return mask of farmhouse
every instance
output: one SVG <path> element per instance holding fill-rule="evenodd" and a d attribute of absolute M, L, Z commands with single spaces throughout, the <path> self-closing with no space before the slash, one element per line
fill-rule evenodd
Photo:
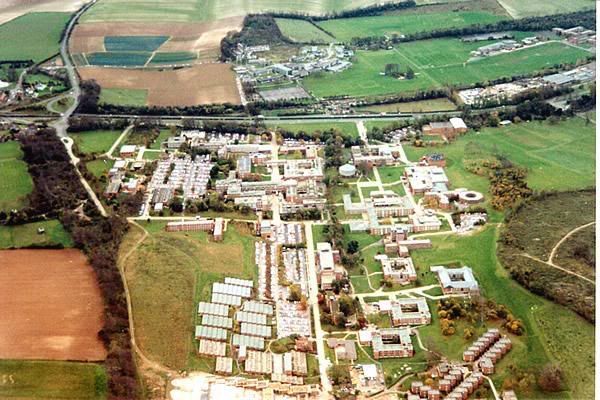
<path fill-rule="evenodd" d="M 443 266 L 432 266 L 429 270 L 437 274 L 442 290 L 446 294 L 479 295 L 479 289 L 478 284 L 473 275 L 472 269 L 466 266 L 461 268 L 447 268 Z"/>

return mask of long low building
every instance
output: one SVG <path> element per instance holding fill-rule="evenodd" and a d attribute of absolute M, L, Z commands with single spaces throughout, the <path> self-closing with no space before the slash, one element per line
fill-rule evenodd
<path fill-rule="evenodd" d="M 213 293 L 211 298 L 211 302 L 226 305 L 238 307 L 240 306 L 242 302 L 242 298 L 238 296 L 230 295 L 219 293 Z"/>
<path fill-rule="evenodd" d="M 198 325 L 195 329 L 195 339 L 207 339 L 221 341 L 226 341 L 228 333 L 227 330 L 221 328 L 205 326 L 203 325 Z"/>
<path fill-rule="evenodd" d="M 265 343 L 264 338 L 260 337 L 244 335 L 234 334 L 232 341 L 232 345 L 239 348 L 239 347 L 243 346 L 249 349 L 263 350 L 265 347 Z"/>
<path fill-rule="evenodd" d="M 211 326 L 220 328 L 231 329 L 233 328 L 233 322 L 232 318 L 221 316 L 206 314 L 202 316 L 201 325 Z"/>
<path fill-rule="evenodd" d="M 237 311 L 235 314 L 235 318 L 237 322 L 242 323 L 249 323 L 263 325 L 267 325 L 267 316 L 264 314 L 260 314 L 244 311 Z"/>
<path fill-rule="evenodd" d="M 213 294 L 216 293 L 221 293 L 221 294 L 237 296 L 245 298 L 250 298 L 252 294 L 252 287 L 233 285 L 235 284 L 229 284 L 218 282 L 214 282 L 212 289 Z"/>
<path fill-rule="evenodd" d="M 204 302 L 199 302 L 198 309 L 198 314 L 201 315 L 207 314 L 210 315 L 215 315 L 227 317 L 229 314 L 229 306 L 224 304 L 219 304 Z"/>
<path fill-rule="evenodd" d="M 249 300 L 244 303 L 241 310 L 248 312 L 268 315 L 269 316 L 273 315 L 274 310 L 272 305 L 253 300 Z M 252 321 L 247 321 L 250 322 Z"/>
<path fill-rule="evenodd" d="M 268 338 L 272 338 L 272 329 L 270 326 L 254 324 L 250 323 L 242 322 L 240 328 L 241 334 L 245 335 L 261 337 Z"/>
<path fill-rule="evenodd" d="M 210 340 L 204 339 L 199 340 L 199 346 L 198 351 L 200 355 L 215 357 L 221 357 L 226 355 L 226 348 L 227 346 L 225 342 L 221 342 Z"/>

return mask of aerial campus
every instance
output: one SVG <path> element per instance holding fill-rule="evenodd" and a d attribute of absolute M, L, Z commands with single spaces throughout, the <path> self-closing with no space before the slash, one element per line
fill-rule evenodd
<path fill-rule="evenodd" d="M 594 0 L 308 0 L 64 0 L 0 1 L 0 399 L 235 400 L 381 399 L 436 400 L 591 399 L 595 397 L 596 13 Z"/>

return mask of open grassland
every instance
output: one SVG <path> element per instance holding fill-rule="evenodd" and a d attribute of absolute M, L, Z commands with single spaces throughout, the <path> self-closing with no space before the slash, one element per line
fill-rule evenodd
<path fill-rule="evenodd" d="M 126 89 L 106 88 L 102 88 L 100 96 L 100 103 L 119 105 L 139 106 L 143 106 L 147 104 L 148 90 L 144 89 Z"/>
<path fill-rule="evenodd" d="M 321 14 L 346 10 L 379 3 L 381 1 L 371 0 L 306 0 L 302 1 L 290 0 L 255 0 L 251 1 L 241 0 L 222 1 L 218 0 L 180 0 L 175 3 L 170 0 L 137 0 L 133 2 L 129 0 L 103 0 L 92 7 L 90 11 L 83 16 L 82 22 L 122 21 L 140 21 L 155 22 L 168 21 L 177 22 L 210 21 L 231 17 L 270 11 L 291 12 L 314 14 Z"/>
<path fill-rule="evenodd" d="M 35 359 L 97 361 L 106 358 L 106 350 L 98 335 L 103 325 L 104 305 L 94 272 L 83 253 L 75 249 L 49 250 L 0 250 L 0 264 L 3 268 L 0 278 L 0 293 L 4 294 L 0 299 L 0 306 L 3 311 L 3 317 L 0 321 L 0 359 Z"/>
<path fill-rule="evenodd" d="M 277 25 L 284 36 L 295 42 L 308 43 L 329 43 L 335 40 L 334 38 L 310 22 L 305 20 L 282 18 L 276 18 Z"/>
<path fill-rule="evenodd" d="M 331 34 L 339 41 L 348 42 L 354 38 L 361 37 L 404 35 L 409 35 L 420 32 L 425 32 L 443 29 L 458 28 L 476 24 L 490 24 L 506 18 L 486 12 L 460 12 L 446 13 L 428 13 L 391 15 L 335 19 L 319 22 L 319 26 Z"/>
<path fill-rule="evenodd" d="M 150 233 L 140 247 L 134 249 L 135 244 L 141 236 L 141 230 L 134 226 L 122 245 L 122 255 L 133 249 L 134 251 L 129 258 L 121 258 L 131 295 L 136 338 L 142 350 L 152 358 L 170 367 L 179 369 L 192 368 L 210 369 L 210 361 L 196 356 L 196 343 L 193 339 L 193 329 L 196 318 L 197 301 L 208 300 L 213 282 L 221 280 L 226 276 L 250 279 L 255 278 L 254 251 L 254 239 L 246 227 L 229 224 L 223 243 L 214 242 L 205 232 L 171 233 L 164 231 L 164 223 L 144 223 L 143 227 Z"/>
<path fill-rule="evenodd" d="M 447 111 L 451 111 L 456 110 L 456 106 L 453 102 L 446 98 L 439 98 L 441 99 L 436 99 L 399 103 L 393 103 L 358 107 L 354 110 L 361 112 L 388 113 L 415 112 L 424 112 Z"/>
<path fill-rule="evenodd" d="M 107 51 L 137 51 L 152 52 L 157 50 L 168 38 L 167 36 L 106 36 L 104 39 L 104 46 Z"/>
<path fill-rule="evenodd" d="M 111 130 L 97 130 L 91 131 L 72 133 L 70 135 L 74 140 L 77 145 L 80 152 L 88 154 L 95 153 L 104 153 L 108 151 L 116 140 L 121 134 L 123 132 Z"/>
<path fill-rule="evenodd" d="M 62 32 L 70 16 L 68 13 L 30 13 L 6 23 L 0 26 L 0 61 L 5 60 L 32 60 L 36 63 L 46 59 L 59 52 L 59 43 Z"/>
<path fill-rule="evenodd" d="M 589 52 L 560 43 L 552 42 L 499 55 L 484 58 L 467 62 L 470 58 L 470 52 L 487 43 L 466 43 L 456 39 L 436 39 L 404 43 L 390 50 L 368 51 L 356 51 L 356 60 L 351 68 L 338 74 L 328 73 L 316 74 L 305 79 L 303 84 L 315 97 L 324 97 L 340 95 L 361 96 L 373 96 L 443 87 L 448 84 L 459 85 L 472 84 L 498 78 L 531 73 L 562 63 L 572 63 L 590 56 Z M 403 70 L 409 67 L 415 72 L 415 79 L 403 80 L 381 75 L 384 71 L 385 65 L 391 63 L 399 64 Z"/>
<path fill-rule="evenodd" d="M 565 190 L 582 188 L 594 185 L 595 179 L 595 125 L 587 124 L 580 118 L 572 118 L 553 124 L 546 122 L 525 122 L 501 128 L 486 128 L 477 134 L 470 133 L 445 146 L 430 148 L 416 148 L 412 146 L 405 146 L 407 157 L 412 161 L 416 161 L 423 155 L 435 152 L 441 152 L 446 156 L 448 163 L 447 171 L 453 187 L 472 187 L 476 190 L 482 189 L 482 177 L 471 174 L 464 169 L 464 160 L 487 159 L 495 155 L 502 155 L 519 166 L 526 168 L 528 172 L 527 181 L 531 188 L 537 190 Z"/>
<path fill-rule="evenodd" d="M 34 399 L 87 400 L 101 400 L 106 398 L 107 386 L 107 378 L 105 369 L 101 365 L 88 363 L 49 361 L 0 360 L 0 398 L 8 399 L 30 400 Z"/>
<path fill-rule="evenodd" d="M 22 225 L 10 226 L 0 225 L 0 249 L 20 248 L 29 247 L 73 247 L 73 242 L 69 234 L 65 230 L 61 223 L 57 220 L 44 221 L 31 223 Z M 45 233 L 41 234 L 37 232 L 39 227 L 45 229 Z"/>
<path fill-rule="evenodd" d="M 498 365 L 497 372 L 492 377 L 497 387 L 501 387 L 503 380 L 511 375 L 509 368 L 512 364 L 519 369 L 536 373 L 549 361 L 559 362 L 566 378 L 567 392 L 553 394 L 541 393 L 535 383 L 529 392 L 517 392 L 518 396 L 524 398 L 560 398 L 571 397 L 575 399 L 592 398 L 594 391 L 594 327 L 573 312 L 529 292 L 511 279 L 508 273 L 498 262 L 496 255 L 497 226 L 489 226 L 479 233 L 468 236 L 447 235 L 432 237 L 433 248 L 429 250 L 418 250 L 411 253 L 416 264 L 420 266 L 443 265 L 458 263 L 472 267 L 485 297 L 505 305 L 515 316 L 523 321 L 526 333 L 521 337 L 510 335 L 514 347 Z M 432 337 L 439 350 L 455 357 L 468 346 L 459 331 L 452 337 L 442 337 L 439 325 L 432 325 L 420 329 L 423 338 Z M 570 342 L 569 346 L 564 346 L 564 340 Z"/>
<path fill-rule="evenodd" d="M 553 261 L 557 264 L 570 270 L 586 276 L 591 279 L 595 279 L 595 261 L 593 264 L 589 262 L 595 259 L 595 246 L 594 246 L 596 235 L 595 225 L 593 225 L 576 232 L 563 242 L 560 246 Z M 592 264 L 594 268 L 590 268 L 590 264 Z"/>
<path fill-rule="evenodd" d="M 18 142 L 12 141 L 0 144 L 0 210 L 4 210 L 9 211 L 13 209 L 20 209 L 25 205 L 26 197 L 33 189 L 33 183 L 31 178 L 28 173 L 27 164 L 22 161 L 23 154 L 21 150 Z"/>
<path fill-rule="evenodd" d="M 310 134 L 314 134 L 317 132 L 323 132 L 332 129 L 336 129 L 342 133 L 342 135 L 354 138 L 358 138 L 359 136 L 358 130 L 355 123 L 351 122 L 311 122 L 287 123 L 282 121 L 278 123 L 267 123 L 268 128 L 279 128 L 293 132 L 304 132 Z"/>
<path fill-rule="evenodd" d="M 497 0 L 513 18 L 521 18 L 533 16 L 539 16 L 572 12 L 587 9 L 594 9 L 595 4 L 594 0 L 570 0 L 566 1 L 558 0 L 535 0 L 531 1 L 513 0 Z"/>
<path fill-rule="evenodd" d="M 95 79 L 103 89 L 124 89 L 147 90 L 148 95 L 147 102 L 149 106 L 190 106 L 202 104 L 223 103 L 241 104 L 234 73 L 228 64 L 212 63 L 174 70 L 170 69 L 162 71 L 152 70 L 136 70 L 113 68 L 103 68 L 85 67 L 78 70 L 83 79 Z"/>

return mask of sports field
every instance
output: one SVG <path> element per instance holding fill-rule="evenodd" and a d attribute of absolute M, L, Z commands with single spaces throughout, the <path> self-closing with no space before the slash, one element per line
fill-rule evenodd
<path fill-rule="evenodd" d="M 228 1 L 216 0 L 180 0 L 176 2 L 169 0 L 135 0 L 135 7 L 131 7 L 131 0 L 104 0 L 99 2 L 81 18 L 83 22 L 122 21 L 169 21 L 176 22 L 209 21 L 236 16 L 242 16 L 247 14 L 272 11 L 306 13 L 311 14 L 320 14 L 352 9 L 382 2 L 377 0 L 255 0 L 251 1 L 243 0 L 232 0 Z"/>
<path fill-rule="evenodd" d="M 104 305 L 94 272 L 81 251 L 73 249 L 62 250 L 0 250 L 0 263 L 3 267 L 3 272 L 0 276 L 0 302 L 4 317 L 0 319 L 0 359 L 35 359 L 97 361 L 105 358 L 107 352 L 97 334 L 103 325 Z"/>
<path fill-rule="evenodd" d="M 70 135 L 74 140 L 78 147 L 80 152 L 88 154 L 93 153 L 103 153 L 107 152 L 115 141 L 121 134 L 123 132 L 111 130 L 98 130 L 94 131 L 90 131 L 74 133 L 70 134 Z"/>
<path fill-rule="evenodd" d="M 13 248 L 54 246 L 73 247 L 73 242 L 69 234 L 65 230 L 61 223 L 57 220 L 44 221 L 31 223 L 22 225 L 10 226 L 0 225 L 0 249 L 8 249 Z M 38 228 L 42 228 L 46 231 L 42 234 L 38 233 Z"/>
<path fill-rule="evenodd" d="M 197 343 L 193 339 L 193 327 L 195 323 L 197 302 L 201 299 L 207 301 L 213 283 L 228 276 L 250 279 L 255 279 L 254 248 L 254 239 L 248 228 L 229 224 L 223 242 L 214 242 L 206 232 L 186 232 L 172 233 L 164 231 L 164 223 L 141 223 L 150 234 L 138 248 L 133 247 L 142 236 L 139 227 L 132 227 L 121 247 L 122 257 L 131 249 L 135 250 L 128 259 L 120 258 L 126 271 L 126 278 L 131 294 L 136 340 L 146 354 L 167 366 L 178 369 L 187 368 L 210 370 L 207 360 L 197 356 Z"/>
<path fill-rule="evenodd" d="M 582 118 L 572 118 L 554 125 L 547 122 L 526 122 L 501 128 L 486 128 L 480 134 L 470 133 L 459 138 L 450 145 L 431 148 L 418 148 L 411 146 L 403 146 L 409 160 L 416 161 L 422 156 L 434 152 L 439 152 L 445 155 L 447 162 L 446 171 L 453 187 L 464 187 L 481 192 L 486 196 L 486 203 L 490 198 L 488 177 L 476 175 L 468 171 L 464 165 L 471 160 L 487 159 L 498 154 L 504 155 L 516 165 L 527 168 L 527 181 L 530 187 L 536 190 L 563 190 L 583 188 L 594 185 L 595 179 L 595 126 L 591 124 L 587 126 Z M 491 219 L 499 221 L 502 217 L 501 213 L 494 212 Z"/>
<path fill-rule="evenodd" d="M 91 363 L 47 361 L 0 360 L 0 398 L 5 399 L 34 400 L 102 400 L 106 398 L 107 386 L 107 378 L 105 369 L 100 365 Z"/>
<path fill-rule="evenodd" d="M 0 144 L 0 210 L 9 211 L 13 209 L 20 209 L 25 205 L 26 197 L 33 189 L 33 183 L 31 178 L 28 173 L 27 164 L 22 161 L 23 154 L 21 150 L 18 142 L 12 141 Z"/>
<path fill-rule="evenodd" d="M 321 27 L 332 34 L 337 40 L 347 42 L 356 37 L 361 37 L 405 35 L 442 29 L 458 28 L 476 24 L 486 24 L 493 23 L 506 18 L 486 12 L 458 12 L 450 13 L 439 13 L 405 14 L 352 18 L 334 19 L 316 23 Z"/>
<path fill-rule="evenodd" d="M 553 42 L 468 62 L 471 51 L 489 42 L 465 43 L 457 39 L 436 39 L 401 44 L 391 50 L 367 51 L 356 51 L 356 61 L 351 68 L 338 74 L 326 73 L 310 76 L 304 80 L 304 85 L 315 97 L 323 97 L 340 95 L 361 96 L 373 96 L 443 87 L 448 84 L 473 84 L 496 78 L 532 73 L 560 63 L 572 63 L 590 56 L 589 52 L 559 43 Z M 398 63 L 404 71 L 409 66 L 415 73 L 415 79 L 403 80 L 381 75 L 387 63 Z"/>
<path fill-rule="evenodd" d="M 282 18 L 276 18 L 277 25 L 284 36 L 295 42 L 308 43 L 329 43 L 335 40 L 334 38 L 310 22 L 305 20 Z"/>
<path fill-rule="evenodd" d="M 562 0 L 532 0 L 528 1 L 518 0 L 497 0 L 513 18 L 520 18 L 532 16 L 539 16 L 563 13 L 567 13 L 585 9 L 594 9 L 595 4 L 594 0 L 570 0 L 566 1 Z"/>
<path fill-rule="evenodd" d="M 38 62 L 46 59 L 59 52 L 59 45 L 61 34 L 69 18 L 70 13 L 33 13 L 27 14 L 6 23 L 0 26 L 0 61 L 5 60 L 31 60 Z"/>

